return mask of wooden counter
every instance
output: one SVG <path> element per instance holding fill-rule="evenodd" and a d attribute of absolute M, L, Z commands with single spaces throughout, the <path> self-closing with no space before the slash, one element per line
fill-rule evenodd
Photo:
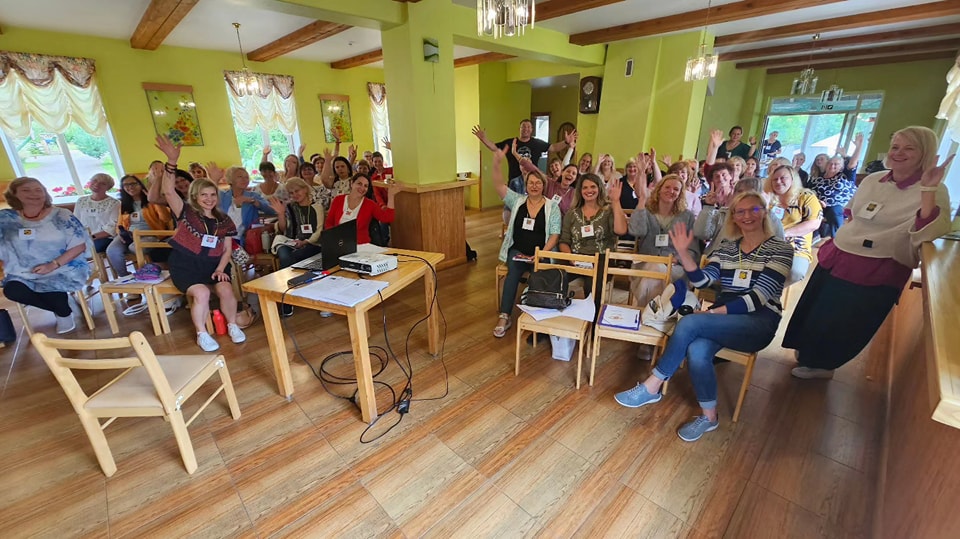
<path fill-rule="evenodd" d="M 960 498 L 960 466 L 955 459 L 960 446 L 960 325 L 957 321 L 960 310 L 960 242 L 940 239 L 922 246 L 922 289 L 905 289 L 887 324 L 891 331 L 878 333 L 877 338 L 887 338 L 889 347 L 888 382 L 881 462 L 878 472 L 878 490 L 874 507 L 874 537 L 898 539 L 908 537 L 951 538 L 960 536 L 960 512 L 956 509 Z"/>
<path fill-rule="evenodd" d="M 960 314 L 960 242 L 943 239 L 922 245 L 924 304 L 924 315 L 929 334 L 929 349 L 926 354 L 930 399 L 933 419 L 960 430 L 960 324 L 957 319 Z"/>

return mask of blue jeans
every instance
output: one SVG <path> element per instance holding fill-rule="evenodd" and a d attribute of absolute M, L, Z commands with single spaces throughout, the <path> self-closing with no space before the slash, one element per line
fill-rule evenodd
<path fill-rule="evenodd" d="M 514 255 L 521 254 L 516 248 L 509 248 L 506 264 L 508 271 L 503 283 L 502 292 L 502 296 L 500 302 L 500 312 L 505 314 L 512 315 L 514 307 L 516 295 L 523 273 L 529 271 L 533 271 L 533 263 L 518 262 L 513 260 Z"/>
<path fill-rule="evenodd" d="M 779 315 L 763 307 L 757 313 L 731 315 L 699 313 L 682 317 L 679 322 L 653 372 L 654 376 L 662 380 L 667 380 L 678 370 L 683 359 L 687 359 L 691 378 L 699 404 L 703 409 L 715 409 L 717 402 L 717 383 L 712 359 L 722 347 L 744 352 L 756 352 L 767 346 L 774 338 L 780 319 Z"/>
<path fill-rule="evenodd" d="M 108 236 L 106 237 L 93 239 L 94 246 L 97 253 L 104 253 L 113 240 L 113 236 Z"/>

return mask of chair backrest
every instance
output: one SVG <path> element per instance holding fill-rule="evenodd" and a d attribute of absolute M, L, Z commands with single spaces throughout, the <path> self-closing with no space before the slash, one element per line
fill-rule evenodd
<path fill-rule="evenodd" d="M 34 333 L 31 340 L 55 377 L 78 414 L 83 412 L 85 403 L 98 393 L 116 382 L 138 367 L 143 367 L 153 383 L 153 389 L 159 397 L 165 411 L 169 413 L 176 410 L 175 397 L 154 353 L 143 334 L 135 331 L 127 337 L 100 339 L 52 339 L 41 333 Z M 89 394 L 79 384 L 74 374 L 73 370 L 115 370 L 124 369 L 121 373 Z M 102 359 L 76 358 L 62 355 L 62 351 L 84 351 L 117 350 L 119 349 L 133 349 L 134 355 L 126 357 Z"/>
<path fill-rule="evenodd" d="M 171 245 L 165 241 L 161 241 L 161 239 L 171 237 L 175 234 L 176 230 L 133 230 L 135 252 L 137 263 L 137 267 L 142 267 L 146 262 L 145 249 L 152 248 L 171 248 Z M 148 240 L 147 237 L 154 237 L 159 238 L 156 240 Z"/>
<path fill-rule="evenodd" d="M 616 252 L 608 249 L 605 256 L 604 271 L 605 279 L 603 285 L 601 297 L 607 298 L 608 286 L 613 286 L 610 277 L 621 276 L 639 278 L 646 278 L 662 280 L 665 288 L 670 282 L 674 256 L 659 256 Z M 647 263 L 660 264 L 664 266 L 664 270 L 652 270 L 631 267 L 640 263 Z M 619 267 L 612 262 L 625 261 L 629 263 L 630 267 Z"/>
<path fill-rule="evenodd" d="M 554 268 L 563 270 L 567 272 L 589 277 L 595 280 L 599 270 L 599 253 L 592 255 L 583 255 L 553 251 L 545 251 L 537 248 L 534 257 L 535 261 L 534 268 L 537 271 Z M 591 264 L 589 268 L 574 266 L 576 262 Z M 567 261 L 569 264 L 558 263 L 553 261 Z"/>
<path fill-rule="evenodd" d="M 102 283 L 109 280 L 106 272 L 106 268 L 101 255 L 97 253 L 94 246 L 92 233 L 88 226 L 85 229 L 88 235 L 89 243 L 89 250 L 88 254 L 89 258 L 88 262 L 92 268 L 91 274 L 88 280 L 88 284 L 93 283 L 94 280 L 98 280 Z"/>

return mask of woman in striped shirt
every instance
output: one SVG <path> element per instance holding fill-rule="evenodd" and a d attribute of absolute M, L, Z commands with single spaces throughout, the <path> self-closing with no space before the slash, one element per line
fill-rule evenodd
<path fill-rule="evenodd" d="M 671 229 L 669 235 L 688 278 L 699 289 L 717 282 L 721 284 L 721 292 L 711 308 L 681 318 L 651 376 L 637 386 L 615 395 L 617 402 L 626 407 L 638 407 L 661 400 L 660 388 L 677 370 L 685 357 L 688 361 L 690 376 L 703 414 L 679 428 L 678 434 L 682 440 L 693 442 L 719 425 L 717 410 L 717 385 L 712 360 L 721 347 L 746 352 L 756 352 L 767 346 L 775 335 L 781 316 L 780 298 L 786 278 L 790 273 L 794 251 L 790 244 L 775 237 L 764 200 L 758 192 L 745 192 L 735 196 L 730 205 L 731 210 L 724 224 L 729 239 L 709 257 L 707 266 L 701 270 L 687 248 L 696 240 L 683 223 Z"/>

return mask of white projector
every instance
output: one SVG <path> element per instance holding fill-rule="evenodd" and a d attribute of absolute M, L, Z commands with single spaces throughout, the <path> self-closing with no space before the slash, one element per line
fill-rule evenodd
<path fill-rule="evenodd" d="M 344 255 L 339 258 L 339 264 L 341 269 L 359 273 L 368 274 L 373 276 L 397 269 L 398 265 L 397 257 L 393 255 L 388 255 L 376 253 L 353 253 Z"/>

